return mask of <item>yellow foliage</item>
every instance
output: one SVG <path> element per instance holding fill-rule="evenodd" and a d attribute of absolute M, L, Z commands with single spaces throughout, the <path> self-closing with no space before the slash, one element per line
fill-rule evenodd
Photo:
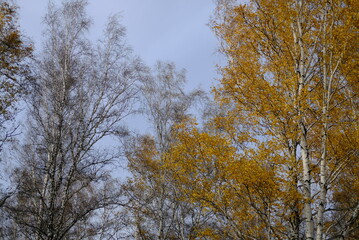
<path fill-rule="evenodd" d="M 356 189 L 349 191 L 343 181 L 359 182 L 359 175 L 351 171 L 349 166 L 355 166 L 358 159 L 359 144 L 358 139 L 358 96 L 359 87 L 358 74 L 358 19 L 359 6 L 358 1 L 345 0 L 323 1 L 276 1 L 255 0 L 245 4 L 238 4 L 234 1 L 220 1 L 216 17 L 212 24 L 214 31 L 222 39 L 221 50 L 227 57 L 228 61 L 227 65 L 221 68 L 222 74 L 221 84 L 213 90 L 217 99 L 223 106 L 229 106 L 226 113 L 215 118 L 211 126 L 218 129 L 242 148 L 236 153 L 240 155 L 242 166 L 232 166 L 227 170 L 241 169 L 243 174 L 234 179 L 250 186 L 247 192 L 251 196 L 256 196 L 254 189 L 261 189 L 262 196 L 271 196 L 272 192 L 263 190 L 264 184 L 273 189 L 277 200 L 270 203 L 272 208 L 276 210 L 275 216 L 281 217 L 284 227 L 272 218 L 270 234 L 278 238 L 276 233 L 284 238 L 283 231 L 297 240 L 303 217 L 310 219 L 308 212 L 303 213 L 305 206 L 317 218 L 313 221 L 316 226 L 311 230 L 307 224 L 305 233 L 308 238 L 314 235 L 314 229 L 319 228 L 318 239 L 324 236 L 325 230 L 319 230 L 320 226 L 324 225 L 329 229 L 335 229 L 339 224 L 333 220 L 330 225 L 323 224 L 324 207 L 340 203 L 345 198 L 339 197 L 342 193 L 347 196 Z M 245 168 L 254 169 L 251 174 L 252 178 L 246 178 Z M 356 198 L 351 203 L 351 209 L 355 209 L 359 202 Z M 264 179 L 261 183 L 256 182 L 255 178 Z M 259 201 L 254 197 L 254 206 Z M 330 196 L 338 196 L 335 200 Z"/>
<path fill-rule="evenodd" d="M 176 141 L 165 155 L 163 167 L 175 183 L 175 187 L 183 194 L 181 201 L 186 201 L 192 204 L 197 203 L 213 212 L 215 218 L 223 224 L 221 229 L 226 231 L 227 236 L 246 235 L 258 238 L 262 232 L 258 230 L 269 226 L 269 222 L 264 216 L 270 217 L 272 210 L 270 204 L 275 202 L 279 197 L 281 192 L 277 185 L 277 180 L 273 168 L 271 168 L 264 163 L 256 161 L 254 156 L 248 156 L 238 153 L 236 148 L 232 146 L 230 139 L 226 136 L 210 134 L 199 130 L 194 122 L 190 121 L 177 126 L 177 131 L 175 137 Z M 266 155 L 266 148 L 262 154 L 260 150 L 256 153 Z M 205 232 L 210 231 L 208 228 Z M 225 215 L 225 219 L 221 218 Z"/>

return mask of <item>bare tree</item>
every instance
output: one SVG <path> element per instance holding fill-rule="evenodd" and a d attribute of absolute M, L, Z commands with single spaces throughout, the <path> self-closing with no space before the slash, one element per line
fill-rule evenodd
<path fill-rule="evenodd" d="M 173 140 L 173 127 L 190 116 L 190 111 L 196 102 L 204 97 L 204 93 L 200 90 L 196 90 L 189 93 L 185 93 L 184 86 L 186 79 L 184 70 L 178 71 L 173 63 L 163 62 L 157 62 L 154 69 L 152 77 L 147 78 L 142 82 L 141 89 L 143 112 L 148 119 L 153 128 L 154 136 L 140 136 L 135 138 L 132 145 L 128 144 L 127 153 L 127 158 L 129 162 L 129 168 L 133 176 L 123 188 L 129 199 L 128 207 L 133 219 L 134 235 L 135 239 L 188 239 L 203 216 L 200 213 L 202 209 L 197 209 L 189 204 L 180 201 L 181 193 L 174 188 L 168 175 L 162 166 L 162 161 L 165 154 Z"/>
<path fill-rule="evenodd" d="M 143 99 L 144 112 L 153 127 L 156 141 L 158 145 L 159 150 L 163 152 L 167 149 L 171 141 L 171 128 L 176 124 L 180 123 L 189 113 L 195 102 L 206 96 L 202 90 L 195 90 L 189 93 L 185 93 L 185 88 L 186 78 L 184 69 L 177 71 L 174 63 L 158 61 L 155 66 L 153 76 L 142 82 L 141 91 Z"/>
<path fill-rule="evenodd" d="M 135 82 L 141 77 L 142 65 L 140 60 L 132 56 L 130 48 L 124 43 L 125 30 L 118 22 L 116 17 L 110 18 L 102 40 L 93 48 L 86 36 L 91 22 L 85 11 L 87 2 L 83 0 L 63 1 L 61 8 L 50 4 L 48 13 L 45 18 L 47 39 L 44 46 L 44 50 L 36 64 L 37 77 L 29 107 L 28 129 L 25 143 L 20 153 L 21 166 L 16 170 L 15 181 L 18 185 L 18 191 L 6 207 L 22 235 L 27 238 L 36 239 L 80 239 L 102 235 L 109 226 L 100 221 L 112 218 L 103 215 L 111 206 L 117 204 L 120 195 L 118 185 L 111 177 L 109 165 L 117 158 L 116 154 L 100 148 L 101 140 L 112 134 L 124 134 L 121 126 L 122 120 L 131 113 L 132 104 L 136 93 Z"/>

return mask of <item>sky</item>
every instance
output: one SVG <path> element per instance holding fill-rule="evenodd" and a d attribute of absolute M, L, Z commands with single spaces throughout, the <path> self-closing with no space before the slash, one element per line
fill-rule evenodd
<path fill-rule="evenodd" d="M 216 64 L 220 64 L 221 58 L 220 54 L 217 52 L 218 42 L 216 38 L 208 25 L 209 19 L 215 8 L 215 0 L 88 0 L 89 4 L 87 9 L 89 16 L 93 18 L 93 27 L 91 33 L 94 39 L 98 39 L 107 20 L 108 16 L 119 13 L 122 17 L 121 23 L 127 28 L 127 39 L 129 44 L 133 49 L 136 55 L 140 56 L 148 66 L 153 66 L 157 60 L 169 61 L 174 62 L 179 69 L 184 68 L 187 70 L 187 88 L 192 89 L 198 87 L 208 91 L 216 82 L 217 75 Z M 16 0 L 19 7 L 19 23 L 22 30 L 35 44 L 35 49 L 39 50 L 43 39 L 42 34 L 43 25 L 42 21 L 47 9 L 48 0 Z M 52 0 L 56 3 L 62 2 L 59 0 Z"/>

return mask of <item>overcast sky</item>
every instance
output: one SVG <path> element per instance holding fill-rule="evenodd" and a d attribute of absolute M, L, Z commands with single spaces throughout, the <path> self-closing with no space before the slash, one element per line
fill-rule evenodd
<path fill-rule="evenodd" d="M 218 45 L 215 36 L 207 25 L 215 7 L 214 0 L 89 0 L 88 13 L 93 19 L 94 24 L 91 33 L 96 39 L 99 38 L 95 35 L 101 34 L 108 16 L 119 12 L 122 16 L 122 23 L 127 29 L 127 36 L 128 42 L 133 48 L 135 53 L 141 57 L 149 66 L 153 66 L 156 60 L 174 61 L 178 68 L 187 68 L 188 89 L 200 86 L 207 91 L 215 83 L 216 73 L 216 64 L 220 64 L 220 56 L 216 51 Z M 20 25 L 23 32 L 35 42 L 36 49 L 38 49 L 42 40 L 41 32 L 43 28 L 42 19 L 46 12 L 48 0 L 18 0 L 20 20 Z M 54 2 L 62 2 L 59 0 L 55 0 Z"/>

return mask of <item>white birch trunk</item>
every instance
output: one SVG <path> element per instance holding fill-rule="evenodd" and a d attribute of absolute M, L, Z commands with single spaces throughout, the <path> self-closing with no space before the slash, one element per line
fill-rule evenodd
<path fill-rule="evenodd" d="M 322 121 L 323 121 L 322 138 L 322 153 L 320 161 L 320 183 L 319 181 L 320 190 L 319 203 L 317 215 L 316 238 L 316 240 L 322 240 L 323 236 L 324 216 L 325 208 L 326 204 L 327 190 L 326 167 L 327 163 L 326 164 L 327 152 L 327 137 L 328 119 L 327 114 L 328 116 L 328 109 L 329 99 L 330 93 L 328 87 L 326 53 L 327 55 L 326 43 L 324 42 L 323 53 L 323 92 Z M 326 40 L 326 23 L 327 13 L 325 13 L 323 19 L 324 21 L 323 36 L 325 42 Z"/>
<path fill-rule="evenodd" d="M 304 207 L 303 211 L 305 223 L 305 240 L 314 240 L 314 224 L 312 214 L 312 208 L 311 179 L 311 175 L 310 162 L 307 139 L 307 129 L 305 125 L 305 121 L 304 112 L 301 105 L 301 100 L 304 88 L 306 77 L 305 68 L 306 54 L 304 49 L 303 36 L 303 9 L 304 9 L 302 0 L 299 3 L 299 10 L 296 27 L 297 41 L 299 49 L 299 62 L 297 67 L 297 72 L 299 79 L 298 95 L 299 103 L 299 113 L 300 143 L 300 151 L 303 169 L 303 187 Z"/>
<path fill-rule="evenodd" d="M 301 149 L 301 155 L 303 167 L 303 183 L 304 205 L 304 210 L 303 210 L 305 221 L 305 234 L 306 240 L 310 240 L 314 239 L 314 226 L 312 214 L 312 207 L 311 200 L 312 202 L 311 187 L 310 162 L 308 149 L 307 142 L 307 138 L 306 131 L 303 121 L 301 124 L 300 122 L 301 132 L 301 139 L 300 143 Z"/>
<path fill-rule="evenodd" d="M 327 200 L 327 184 L 326 169 L 327 165 L 326 161 L 327 155 L 327 123 L 325 122 L 323 127 L 322 146 L 322 155 L 320 161 L 320 197 L 317 215 L 317 226 L 316 239 L 318 240 L 322 240 L 323 238 L 324 215 L 326 203 L 327 203 L 326 198 Z M 326 107 L 324 107 L 323 112 L 323 114 L 326 113 Z"/>

